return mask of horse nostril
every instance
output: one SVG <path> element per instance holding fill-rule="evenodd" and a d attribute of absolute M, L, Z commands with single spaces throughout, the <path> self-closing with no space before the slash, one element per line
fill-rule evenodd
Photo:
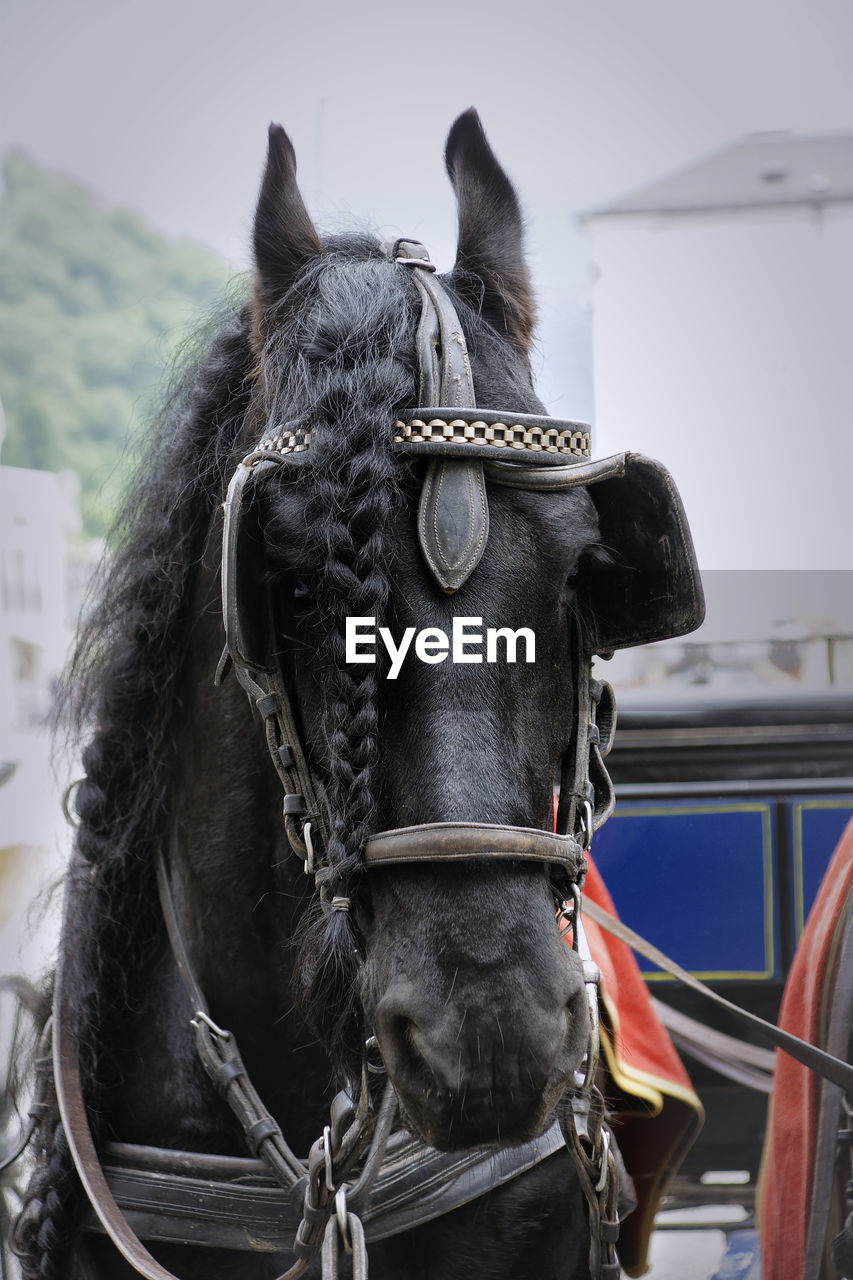
<path fill-rule="evenodd" d="M 392 1036 L 397 1043 L 410 1053 L 417 1053 L 416 1040 L 416 1024 L 412 1018 L 404 1015 L 398 1015 L 392 1021 L 389 1029 Z"/>
<path fill-rule="evenodd" d="M 413 1001 L 411 984 L 407 983 L 389 991 L 380 1001 L 376 1009 L 375 1022 L 377 1035 L 385 1060 L 394 1060 L 398 1065 L 401 1059 L 417 1053 L 416 1041 L 417 1029 L 417 1022 L 411 1011 Z"/>

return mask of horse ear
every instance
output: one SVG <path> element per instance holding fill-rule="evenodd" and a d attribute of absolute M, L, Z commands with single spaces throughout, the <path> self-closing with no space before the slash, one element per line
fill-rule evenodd
<path fill-rule="evenodd" d="M 455 287 L 499 330 L 506 333 L 524 355 L 528 354 L 535 321 L 535 309 L 529 275 L 523 252 L 523 219 L 514 187 L 489 146 L 477 112 L 471 107 L 456 119 L 448 135 L 445 151 L 446 167 L 457 198 L 459 225 L 457 256 L 453 274 Z"/>
<path fill-rule="evenodd" d="M 255 217 L 253 242 L 256 267 L 256 300 L 264 310 L 278 303 L 292 284 L 300 268 L 311 258 L 322 252 L 322 246 L 296 182 L 296 163 L 294 147 L 281 125 L 270 124 L 268 156 Z"/>

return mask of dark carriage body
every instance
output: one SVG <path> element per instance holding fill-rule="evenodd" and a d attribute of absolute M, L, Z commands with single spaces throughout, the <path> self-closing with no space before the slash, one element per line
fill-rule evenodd
<path fill-rule="evenodd" d="M 735 1003 L 775 1023 L 787 974 L 811 906 L 835 846 L 853 813 L 853 693 L 829 691 L 821 694 L 641 702 L 622 699 L 619 726 L 609 763 L 617 794 L 616 814 L 596 838 L 594 856 L 623 919 L 667 954 Z M 682 1168 L 682 1178 L 694 1182 L 707 1171 L 747 1170 L 753 1184 L 760 1164 L 768 1095 L 729 1080 L 689 1057 L 690 1074 L 706 1109 L 706 1126 Z M 674 1009 L 732 1036 L 744 1038 L 742 1024 L 639 958 L 653 994 Z"/>

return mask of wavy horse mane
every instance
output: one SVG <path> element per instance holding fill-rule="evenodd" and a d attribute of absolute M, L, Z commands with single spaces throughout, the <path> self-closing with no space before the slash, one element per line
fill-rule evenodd
<path fill-rule="evenodd" d="M 171 744 L 179 708 L 175 695 L 187 642 L 189 590 L 216 500 L 249 402 L 251 357 L 246 310 L 232 307 L 206 335 L 204 354 L 186 359 L 170 391 L 111 534 L 109 549 L 92 594 L 95 602 L 81 626 L 76 647 L 63 679 L 59 708 L 72 736 L 90 738 L 82 754 L 85 776 L 77 788 L 74 802 L 79 819 L 62 951 L 72 985 L 85 1089 L 97 1112 L 100 1095 L 114 1082 L 116 1064 L 109 1059 L 109 1032 L 136 1001 L 143 957 L 159 934 L 153 852 L 166 815 Z M 52 1107 L 41 1126 L 44 1160 L 33 1177 L 16 1230 L 16 1247 L 25 1275 L 62 1275 L 61 1246 L 75 1218 L 76 1191 L 67 1144 L 56 1109 Z"/>
<path fill-rule="evenodd" d="M 82 756 L 85 775 L 76 792 L 78 874 L 86 879 L 71 895 L 73 937 L 63 940 L 68 959 L 77 953 L 71 978 L 80 1015 L 76 1030 L 84 1046 L 83 1075 L 96 1077 L 102 1048 L 92 1029 L 134 1003 L 133 978 L 142 966 L 140 958 L 158 934 L 153 852 L 167 818 L 174 739 L 181 710 L 178 696 L 191 622 L 192 586 L 210 522 L 249 403 L 251 358 L 246 312 L 240 308 L 220 320 L 204 354 L 186 362 L 176 379 L 117 519 L 95 591 L 95 604 L 84 622 L 64 680 L 64 701 L 74 731 L 89 739 Z"/>

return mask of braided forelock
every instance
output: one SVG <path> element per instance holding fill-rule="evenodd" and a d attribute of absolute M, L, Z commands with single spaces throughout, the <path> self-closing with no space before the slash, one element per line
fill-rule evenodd
<path fill-rule="evenodd" d="M 344 261 L 328 251 L 301 286 L 310 301 L 286 328 L 276 356 L 286 380 L 286 399 L 311 432 L 310 458 L 302 473 L 307 494 L 305 560 L 316 567 L 316 601 L 327 627 L 320 657 L 330 681 L 324 721 L 328 769 L 328 843 L 320 906 L 315 905 L 304 924 L 296 973 L 297 999 L 304 1015 L 344 1075 L 352 1077 L 360 1059 L 363 1040 L 360 1009 L 354 991 L 358 944 L 348 913 L 328 909 L 333 896 L 349 897 L 356 889 L 365 838 L 375 829 L 379 718 L 377 694 L 382 665 L 347 665 L 345 655 L 345 628 L 347 616 L 370 616 L 384 626 L 391 589 L 389 574 L 393 551 L 392 520 L 399 503 L 392 424 L 413 393 L 416 294 L 405 274 L 382 259 L 375 244 L 358 241 L 354 247 L 364 258 Z"/>

